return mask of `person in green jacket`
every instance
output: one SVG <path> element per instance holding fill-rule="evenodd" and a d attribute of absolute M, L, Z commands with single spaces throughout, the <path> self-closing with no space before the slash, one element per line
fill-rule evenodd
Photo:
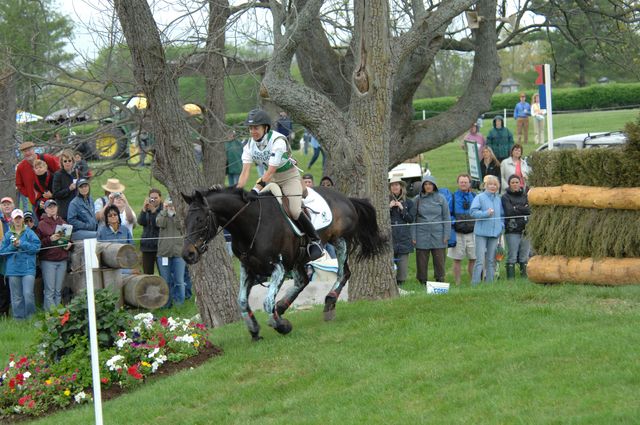
<path fill-rule="evenodd" d="M 496 115 L 493 120 L 493 126 L 488 135 L 486 141 L 486 146 L 490 146 L 499 162 L 510 156 L 510 152 L 511 148 L 514 144 L 513 136 L 509 129 L 504 127 L 504 118 L 500 115 Z"/>

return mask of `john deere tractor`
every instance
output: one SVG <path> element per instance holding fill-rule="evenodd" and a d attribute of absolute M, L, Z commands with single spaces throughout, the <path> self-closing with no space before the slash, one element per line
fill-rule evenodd
<path fill-rule="evenodd" d="M 106 160 L 129 158 L 129 163 L 134 165 L 143 162 L 150 162 L 152 158 L 155 140 L 152 131 L 152 123 L 147 113 L 148 109 L 147 97 L 140 93 L 129 97 L 119 96 L 112 98 L 123 106 L 110 105 L 111 115 L 101 121 L 101 126 L 96 137 L 95 150 L 97 159 Z M 202 108 L 195 104 L 187 103 L 182 108 L 189 117 L 202 117 Z"/>

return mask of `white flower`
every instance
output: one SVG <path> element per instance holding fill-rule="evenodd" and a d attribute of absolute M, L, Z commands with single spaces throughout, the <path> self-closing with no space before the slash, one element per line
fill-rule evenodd
<path fill-rule="evenodd" d="M 16 367 L 15 366 L 15 362 L 13 361 L 12 361 L 9 363 L 9 367 L 12 368 Z"/>
<path fill-rule="evenodd" d="M 124 365 L 118 365 L 117 363 L 125 358 L 121 355 L 116 355 L 110 359 L 106 362 L 106 366 L 112 371 L 115 371 L 119 369 L 124 368 Z"/>
<path fill-rule="evenodd" d="M 167 359 L 168 358 L 164 355 L 159 355 L 161 356 L 157 356 L 152 364 L 152 373 L 155 373 L 159 366 L 163 364 Z"/>
<path fill-rule="evenodd" d="M 150 352 L 148 356 L 150 358 L 152 358 L 161 350 L 157 347 L 155 348 Z"/>
<path fill-rule="evenodd" d="M 82 391 L 80 392 L 74 396 L 75 402 L 77 403 L 81 403 L 86 397 L 86 393 L 85 395 L 84 391 Z"/>
<path fill-rule="evenodd" d="M 146 328 L 151 328 L 154 322 L 154 317 L 152 313 L 141 313 L 135 316 L 134 315 L 134 319 L 139 321 L 140 322 L 145 325 Z"/>
<path fill-rule="evenodd" d="M 175 341 L 180 342 L 185 342 L 190 344 L 194 342 L 194 337 L 188 334 L 187 334 L 183 336 L 179 336 L 175 338 Z"/>
<path fill-rule="evenodd" d="M 26 379 L 30 377 L 31 376 L 31 372 L 27 371 L 23 373 L 24 380 L 25 379 Z"/>

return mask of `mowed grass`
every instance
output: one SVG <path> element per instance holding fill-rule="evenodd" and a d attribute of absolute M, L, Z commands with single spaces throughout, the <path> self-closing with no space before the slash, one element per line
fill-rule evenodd
<path fill-rule="evenodd" d="M 572 424 L 637 423 L 640 407 L 637 396 L 640 390 L 640 366 L 634 349 L 640 342 L 640 291 L 639 287 L 609 288 L 574 286 L 541 286 L 520 281 L 482 286 L 453 288 L 448 295 L 432 296 L 418 290 L 405 297 L 375 302 L 339 303 L 335 322 L 322 322 L 321 307 L 287 314 L 294 326 L 293 333 L 282 337 L 264 325 L 267 317 L 258 313 L 265 340 L 253 344 L 242 322 L 212 330 L 212 341 L 225 350 L 224 355 L 209 360 L 204 366 L 150 383 L 104 405 L 105 423 L 122 424 L 388 424 L 392 423 L 481 424 Z M 33 424 L 92 424 L 93 412 L 90 406 L 54 414 Z"/>
<path fill-rule="evenodd" d="M 442 296 L 427 296 L 415 280 L 415 259 L 410 258 L 409 295 L 387 301 L 339 303 L 336 321 L 323 323 L 321 308 L 287 313 L 294 326 L 292 334 L 282 337 L 266 326 L 266 315 L 257 313 L 265 340 L 252 344 L 243 322 L 212 330 L 212 341 L 226 352 L 198 368 L 152 382 L 104 405 L 105 423 L 130 424 L 275 424 L 286 423 L 315 424 L 407 423 L 566 424 L 639 423 L 640 364 L 634 349 L 640 342 L 637 330 L 640 323 L 640 289 L 636 287 L 539 286 L 522 279 L 471 288 L 463 264 L 463 285 Z M 637 118 L 638 110 L 554 116 L 557 136 L 580 132 L 617 130 Z M 454 189 L 457 174 L 467 169 L 457 140 L 425 154 L 431 169 L 441 185 Z M 137 213 L 150 186 L 158 184 L 150 179 L 148 170 L 120 167 L 104 173 L 91 184 L 94 195 L 103 192 L 99 187 L 109 177 L 118 177 L 127 187 L 126 194 Z M 6 361 L 10 353 L 25 354 L 37 338 L 32 323 L 0 319 L 0 361 Z M 33 422 L 41 424 L 93 424 L 93 411 L 84 406 Z M 178 310 L 163 311 L 167 315 L 189 317 L 197 312 L 192 300 Z M 318 182 L 322 174 L 320 161 L 311 170 Z M 447 281 L 452 282 L 451 263 L 447 261 Z M 311 157 L 299 155 L 303 166 Z M 485 135 L 490 125 L 488 120 L 482 128 Z M 532 151 L 535 145 L 527 145 L 524 153 Z"/>

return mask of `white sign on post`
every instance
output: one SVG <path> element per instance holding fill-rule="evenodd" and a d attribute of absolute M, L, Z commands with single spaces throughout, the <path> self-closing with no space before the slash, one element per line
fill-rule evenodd
<path fill-rule="evenodd" d="M 98 347 L 95 304 L 95 298 L 93 276 L 93 269 L 98 267 L 98 261 L 96 253 L 97 239 L 84 239 L 84 255 L 87 296 L 89 327 L 89 335 L 92 370 L 93 396 L 94 401 L 95 421 L 96 425 L 103 425 L 101 397 L 101 388 Z"/>

